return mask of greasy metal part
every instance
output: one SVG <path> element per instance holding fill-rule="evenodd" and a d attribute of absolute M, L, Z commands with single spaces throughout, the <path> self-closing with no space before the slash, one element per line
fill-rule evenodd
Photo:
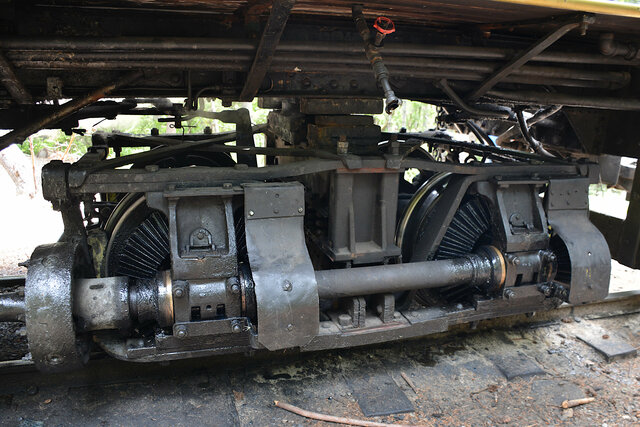
<path fill-rule="evenodd" d="M 57 110 L 48 116 L 42 118 L 38 118 L 21 128 L 15 129 L 4 136 L 0 137 L 0 151 L 13 143 L 22 143 L 25 138 L 55 122 L 63 119 L 69 115 L 94 102 L 104 97 L 113 91 L 134 82 L 143 76 L 143 72 L 137 71 L 129 74 L 121 78 L 114 82 L 100 88 L 83 97 L 72 100 L 64 104 Z"/>
<path fill-rule="evenodd" d="M 131 326 L 131 322 L 129 310 L 129 277 L 109 277 L 107 278 L 79 279 L 74 283 L 73 294 L 73 313 L 77 320 L 77 326 L 79 330 L 90 331 L 108 329 L 115 329 L 125 331 Z"/>
<path fill-rule="evenodd" d="M 251 101 L 258 91 L 268 70 L 283 32 L 290 13 L 295 3 L 295 0 L 273 0 L 270 14 L 266 24 L 251 67 L 246 79 L 245 84 L 239 96 L 239 101 Z"/>
<path fill-rule="evenodd" d="M 537 112 L 531 117 L 526 121 L 527 127 L 530 128 L 534 125 L 547 118 L 552 116 L 558 112 L 562 109 L 562 105 L 557 105 L 542 109 Z M 520 133 L 519 126 L 513 126 L 503 133 L 499 135 L 495 142 L 499 147 L 512 138 Z"/>
<path fill-rule="evenodd" d="M 31 257 L 25 288 L 26 325 L 29 348 L 35 365 L 44 372 L 59 372 L 79 368 L 88 360 L 88 348 L 82 338 L 77 335 L 72 311 L 73 307 L 73 287 L 83 258 L 80 244 L 72 242 L 59 242 L 37 247 Z"/>
<path fill-rule="evenodd" d="M 396 220 L 399 175 L 397 170 L 385 169 L 372 173 L 357 171 L 339 171 L 330 175 L 330 186 L 335 190 L 330 194 L 327 239 L 323 246 L 325 253 L 334 261 L 352 262 L 356 264 L 363 264 L 381 262 L 401 255 L 400 248 L 393 244 L 394 231 Z"/>
<path fill-rule="evenodd" d="M 140 153 L 123 156 L 98 162 L 89 166 L 79 167 L 76 163 L 70 172 L 70 184 L 73 185 L 71 176 L 76 176 L 79 180 L 83 178 L 86 173 L 104 169 L 115 168 L 138 162 L 150 162 L 180 154 L 184 152 L 216 144 L 222 144 L 228 142 L 235 141 L 237 137 L 237 133 L 233 132 L 229 132 L 213 136 L 210 138 L 193 142 L 185 142 L 178 144 L 172 144 L 170 139 L 168 146 Z M 252 128 L 252 133 L 257 133 L 261 132 L 265 129 L 266 125 L 259 125 Z M 238 147 L 231 149 L 237 151 L 243 150 L 243 148 Z"/>
<path fill-rule="evenodd" d="M 157 277 L 158 299 L 158 313 L 159 325 L 164 326 L 170 326 L 174 321 L 174 317 L 173 296 L 171 275 L 169 271 L 159 272 Z"/>
<path fill-rule="evenodd" d="M 449 85 L 447 79 L 440 79 L 435 85 L 441 89 L 459 108 L 470 114 L 475 116 L 502 119 L 507 119 L 511 117 L 512 113 L 509 112 L 495 111 L 478 108 L 467 104 Z"/>
<path fill-rule="evenodd" d="M 490 146 L 497 147 L 498 145 L 472 120 L 467 120 L 465 124 L 472 132 L 480 143 L 483 143 Z"/>
<path fill-rule="evenodd" d="M 319 298 L 333 298 L 403 291 L 465 284 L 471 287 L 477 286 L 486 289 L 500 288 L 504 282 L 506 275 L 504 259 L 500 251 L 492 247 L 482 250 L 477 254 L 471 254 L 463 258 L 446 260 L 416 262 L 412 263 L 383 265 L 335 270 L 323 270 L 315 272 Z"/>
<path fill-rule="evenodd" d="M 211 112 L 198 110 L 193 113 L 197 116 L 212 119 L 216 119 L 226 123 L 232 123 L 236 124 L 236 146 L 241 147 L 255 147 L 254 134 L 251 122 L 251 118 L 249 110 L 245 108 L 239 108 L 235 110 L 228 110 L 217 112 Z M 241 150 L 237 154 L 238 163 L 250 166 L 257 166 L 256 155 L 244 154 Z M 198 103 L 197 96 L 194 102 Z"/>
<path fill-rule="evenodd" d="M 0 52 L 0 81 L 5 87 L 18 104 L 31 104 L 33 101 L 32 97 L 28 90 L 17 76 L 13 67 L 3 54 Z"/>
<path fill-rule="evenodd" d="M 558 235 L 566 247 L 570 261 L 569 302 L 573 304 L 587 303 L 603 299 L 608 292 L 611 268 L 611 255 L 606 241 L 598 229 L 589 221 L 588 212 L 588 190 L 589 180 L 584 178 L 550 180 L 548 194 L 546 201 L 548 214 L 548 221 L 553 233 Z"/>
<path fill-rule="evenodd" d="M 161 169 L 155 172 L 144 170 L 112 170 L 89 173 L 80 181 L 70 181 L 70 194 L 94 194 L 102 192 L 118 192 L 123 193 L 134 192 L 163 191 L 170 185 L 181 182 L 197 182 L 203 186 L 212 187 L 221 185 L 226 182 L 239 183 L 249 180 L 268 180 L 306 175 L 342 169 L 344 165 L 341 161 L 331 160 L 313 160 L 250 169 L 197 167 L 179 169 Z M 423 169 L 435 172 L 450 172 L 463 175 L 484 174 L 498 175 L 519 172 L 523 174 L 538 173 L 553 173 L 563 175 L 581 173 L 581 169 L 578 165 L 566 163 L 535 165 L 524 163 L 517 163 L 509 165 L 493 164 L 458 164 L 427 161 L 409 158 L 402 161 L 401 167 Z M 365 160 L 360 163 L 361 167 L 386 168 L 386 161 Z M 495 148 L 473 144 L 444 141 L 443 145 L 480 147 L 486 150 Z M 508 150 L 514 153 L 518 153 L 529 159 L 536 160 L 537 155 L 528 156 L 524 153 Z M 45 192 L 45 198 L 49 199 Z"/>
<path fill-rule="evenodd" d="M 389 73 L 383 61 L 380 51 L 380 47 L 374 44 L 370 31 L 362 10 L 362 5 L 353 4 L 352 9 L 352 15 L 359 33 L 364 43 L 365 53 L 371 64 L 377 81 L 383 89 L 385 100 L 385 110 L 388 115 L 401 105 L 401 100 L 397 98 L 389 82 Z"/>
<path fill-rule="evenodd" d="M 304 188 L 300 183 L 257 183 L 245 185 L 245 198 L 244 213 L 247 248 L 255 289 L 258 329 L 258 342 L 269 350 L 273 350 L 306 345 L 319 331 L 319 312 L 317 287 L 313 267 L 305 242 L 303 223 L 305 209 Z"/>
<path fill-rule="evenodd" d="M 24 292 L 12 292 L 10 293 L 6 293 L 0 294 L 0 322 L 25 322 L 25 309 Z"/>
<path fill-rule="evenodd" d="M 171 326 L 174 322 L 172 283 L 169 271 L 160 271 L 153 279 L 139 279 L 129 288 L 129 310 L 132 323 L 140 325 L 157 325 L 161 327 L 166 327 Z"/>
<path fill-rule="evenodd" d="M 172 264 L 172 277 L 177 280 L 224 279 L 237 275 L 237 262 L 232 197 L 236 190 L 220 188 L 203 188 L 194 191 L 189 189 L 165 191 L 161 194 L 149 192 L 146 197 L 149 206 L 164 212 L 168 219 L 170 251 Z"/>
<path fill-rule="evenodd" d="M 517 110 L 516 113 L 520 130 L 525 140 L 530 146 L 532 150 L 541 155 L 551 157 L 555 157 L 544 148 L 541 143 L 534 138 L 531 134 L 528 127 L 527 122 L 524 116 L 524 110 Z"/>
<path fill-rule="evenodd" d="M 537 42 L 532 45 L 527 49 L 518 54 L 506 64 L 489 77 L 476 89 L 466 98 L 472 102 L 482 96 L 504 78 L 523 65 L 531 59 L 543 51 L 567 33 L 572 30 L 581 26 L 595 22 L 594 16 L 582 15 L 578 22 L 573 22 L 565 24 L 549 33 Z"/>

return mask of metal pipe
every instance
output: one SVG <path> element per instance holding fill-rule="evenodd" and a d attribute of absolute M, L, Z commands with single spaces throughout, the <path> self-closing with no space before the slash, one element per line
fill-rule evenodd
<path fill-rule="evenodd" d="M 640 51 L 637 46 L 632 43 L 625 43 L 614 41 L 614 33 L 605 33 L 600 36 L 599 43 L 599 49 L 602 54 L 608 57 L 619 56 L 623 57 L 629 61 L 640 58 Z"/>
<path fill-rule="evenodd" d="M 315 272 L 318 289 L 319 298 L 335 298 L 395 292 L 466 284 L 470 286 L 477 286 L 493 290 L 503 286 L 506 275 L 505 262 L 501 253 L 495 247 L 484 247 L 476 254 L 470 254 L 461 258 L 400 264 L 374 266 L 334 270 L 324 270 Z"/>
<path fill-rule="evenodd" d="M 372 44 L 371 35 L 362 10 L 362 5 L 353 5 L 352 10 L 352 15 L 359 33 L 363 41 L 365 53 L 371 64 L 377 81 L 383 89 L 385 100 L 385 110 L 388 115 L 401 105 L 401 101 L 395 94 L 389 82 L 389 73 L 383 61 L 379 47 Z"/>
<path fill-rule="evenodd" d="M 540 110 L 527 120 L 527 125 L 529 128 L 534 125 L 557 113 L 562 109 L 561 105 L 557 106 L 553 106 Z M 519 133 L 519 126 L 513 126 L 500 135 L 498 137 L 495 142 L 499 146 L 503 145 L 504 143 L 508 141 Z"/>
<path fill-rule="evenodd" d="M 640 100 L 633 98 L 611 97 L 589 97 L 558 93 L 550 93 L 527 91 L 507 91 L 491 90 L 485 95 L 491 98 L 519 103 L 539 105 L 561 105 L 575 107 L 583 107 L 601 109 L 619 110 L 640 111 Z"/>
<path fill-rule="evenodd" d="M 524 114 L 523 110 L 517 110 L 516 114 L 520 130 L 525 140 L 530 146 L 532 150 L 541 155 L 551 157 L 555 157 L 544 148 L 541 142 L 537 141 L 531 134 L 527 125 L 526 119 L 524 118 Z"/>
<path fill-rule="evenodd" d="M 510 119 L 513 113 L 505 112 L 499 112 L 482 109 L 469 105 L 450 87 L 446 79 L 442 79 L 435 85 L 438 87 L 460 108 L 471 115 L 483 117 L 488 117 L 500 119 Z"/>
<path fill-rule="evenodd" d="M 174 67 L 178 61 L 180 67 L 189 66 L 207 67 L 216 69 L 226 63 L 225 67 L 234 66 L 239 70 L 246 71 L 251 64 L 251 55 L 247 53 L 226 54 L 222 52 L 141 52 L 137 53 L 127 52 L 84 52 L 63 54 L 50 51 L 36 51 L 32 52 L 13 52 L 7 57 L 22 68 L 44 67 L 71 68 L 115 66 L 138 67 Z M 446 70 L 474 71 L 473 80 L 483 79 L 499 67 L 499 63 L 464 59 L 402 57 L 390 52 L 385 58 L 385 63 L 389 66 L 398 66 L 398 70 L 394 70 L 394 74 L 404 72 L 400 67 L 406 67 L 421 70 L 425 69 L 440 70 L 442 76 L 446 76 Z M 577 80 L 601 80 L 625 85 L 630 81 L 630 74 L 625 71 L 598 71 L 552 66 L 527 65 L 513 71 L 512 76 L 527 76 L 532 81 L 539 81 L 541 77 Z M 343 64 L 356 64 L 371 72 L 367 59 L 360 55 L 338 54 L 314 54 L 313 58 L 295 53 L 282 53 L 273 59 L 272 69 L 285 67 L 290 70 L 296 67 L 307 68 L 314 68 L 320 64 Z"/>
<path fill-rule="evenodd" d="M 13 292 L 0 295 L 0 322 L 25 322 L 25 307 L 24 294 L 19 292 Z"/>
<path fill-rule="evenodd" d="M 241 52 L 254 53 L 258 43 L 254 40 L 215 39 L 209 38 L 116 38 L 1 38 L 0 48 L 5 50 L 7 54 L 17 51 L 34 51 L 53 50 L 62 55 L 68 52 L 86 51 L 91 53 L 110 51 L 193 51 Z M 513 49 L 475 46 L 410 44 L 390 42 L 385 45 L 386 56 L 403 56 L 506 60 L 513 57 L 518 51 Z M 346 53 L 361 54 L 362 44 L 346 42 L 281 41 L 277 48 L 278 55 L 284 52 L 307 52 L 337 54 Z M 531 59 L 532 62 L 574 63 L 583 64 L 629 65 L 630 61 L 621 58 L 607 57 L 597 54 L 577 52 L 546 51 Z"/>
<path fill-rule="evenodd" d="M 594 17 L 583 15 L 578 22 L 573 22 L 565 24 L 549 33 L 544 37 L 532 45 L 527 49 L 520 52 L 506 64 L 496 71 L 489 77 L 476 89 L 467 97 L 470 102 L 479 98 L 510 74 L 515 70 L 519 68 L 539 54 L 571 30 L 577 28 L 586 23 L 593 23 Z"/>

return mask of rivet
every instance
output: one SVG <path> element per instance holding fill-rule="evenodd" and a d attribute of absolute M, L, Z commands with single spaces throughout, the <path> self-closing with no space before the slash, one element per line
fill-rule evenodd
<path fill-rule="evenodd" d="M 304 211 L 303 207 L 299 207 L 298 210 L 299 213 L 302 213 Z"/>
<path fill-rule="evenodd" d="M 250 210 L 248 213 L 249 216 L 254 216 L 255 212 L 254 214 L 254 211 Z"/>

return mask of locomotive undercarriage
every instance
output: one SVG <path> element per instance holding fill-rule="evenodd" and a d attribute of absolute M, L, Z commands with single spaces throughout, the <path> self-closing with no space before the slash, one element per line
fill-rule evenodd
<path fill-rule="evenodd" d="M 248 134 L 266 133 L 267 148 L 223 145 L 238 134 L 198 135 L 185 142 L 162 136 L 137 137 L 116 133 L 95 135 L 89 152 L 74 165 L 53 161 L 43 169 L 44 196 L 62 213 L 66 230 L 58 243 L 38 247 L 29 261 L 24 300 L 6 295 L 0 303 L 2 320 L 25 319 L 32 359 L 43 371 L 59 371 L 79 367 L 85 362 L 92 342 L 116 358 L 143 363 L 225 353 L 293 349 L 306 351 L 362 345 L 444 332 L 452 325 L 501 316 L 551 309 L 564 302 L 579 304 L 603 299 L 608 291 L 610 260 L 608 245 L 588 217 L 588 185 L 599 175 L 596 164 L 570 162 L 512 150 L 456 141 L 440 132 L 383 134 L 368 114 L 382 112 L 381 100 L 327 100 L 273 101 L 268 125 L 254 126 Z M 120 146 L 165 146 L 133 155 L 105 159 L 109 151 Z M 266 166 L 256 167 L 256 155 L 266 155 Z M 410 168 L 418 174 L 410 183 L 403 173 Z M 230 156 L 231 151 L 238 155 L 237 165 Z M 117 169 L 133 163 L 135 168 Z"/>
<path fill-rule="evenodd" d="M 43 169 L 43 195 L 63 215 L 64 233 L 57 243 L 38 247 L 30 258 L 24 292 L 0 294 L 0 321 L 25 322 L 31 357 L 40 370 L 54 372 L 81 367 L 95 347 L 123 361 L 153 362 L 217 354 L 341 348 L 411 338 L 445 331 L 457 324 L 602 300 L 608 293 L 611 255 L 630 267 L 639 266 L 640 175 L 633 185 L 627 220 L 589 213 L 589 184 L 617 184 L 621 161 L 601 155 L 637 157 L 638 75 L 637 23 L 632 16 L 574 13 L 482 1 L 424 5 L 410 0 L 400 8 L 372 1 L 366 4 L 279 1 L 238 5 L 223 2 L 133 7 L 127 0 L 110 6 L 68 2 L 9 2 L 0 40 L 0 127 L 13 130 L 0 138 L 0 150 L 45 127 L 83 135 L 80 119 L 152 114 L 180 129 L 190 118 L 201 117 L 236 124 L 236 132 L 137 136 L 114 132 L 93 134 L 88 152 L 73 165 L 54 160 Z M 438 128 L 420 133 L 382 132 L 371 116 L 399 108 L 401 97 L 438 106 Z M 224 106 L 258 97 L 260 107 L 271 110 L 266 124 L 253 125 L 248 110 L 202 111 L 201 98 L 218 97 Z M 382 41 L 396 29 L 386 12 L 399 17 L 400 31 Z M 125 147 L 149 148 L 136 154 L 121 155 Z M 265 147 L 256 146 L 254 135 L 265 134 Z M 461 141 L 460 133 L 472 135 L 476 142 Z M 166 97 L 185 98 L 177 105 Z M 98 101 L 108 95 L 120 100 Z"/>

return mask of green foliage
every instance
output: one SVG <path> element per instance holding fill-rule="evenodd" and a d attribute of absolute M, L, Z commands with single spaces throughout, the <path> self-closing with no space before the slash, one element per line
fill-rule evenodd
<path fill-rule="evenodd" d="M 398 132 L 402 127 L 406 128 L 408 132 L 415 132 L 427 130 L 435 127 L 436 117 L 436 106 L 415 101 L 403 101 L 403 104 L 390 115 L 386 114 L 374 115 L 375 123 L 379 125 L 384 132 Z"/>
<path fill-rule="evenodd" d="M 182 123 L 182 128 L 176 129 L 174 123 L 158 122 L 159 116 L 125 116 L 112 121 L 104 121 L 97 123 L 81 123 L 81 127 L 87 127 L 87 133 L 83 136 L 78 135 L 68 136 L 58 130 L 49 130 L 43 131 L 31 137 L 35 154 L 39 153 L 42 149 L 46 149 L 50 156 L 61 157 L 69 145 L 69 160 L 81 156 L 91 144 L 91 135 L 97 131 L 116 131 L 136 135 L 149 135 L 152 128 L 158 129 L 159 134 L 176 133 L 190 134 L 195 133 L 202 133 L 207 126 L 211 128 L 213 133 L 235 131 L 235 125 L 231 123 L 223 123 L 218 120 L 196 117 Z M 403 127 L 410 131 L 423 131 L 435 126 L 435 107 L 415 101 L 405 101 L 392 115 L 382 114 L 374 116 L 375 123 L 382 127 L 382 131 L 398 131 Z M 269 110 L 259 108 L 255 99 L 252 103 L 234 103 L 228 108 L 223 107 L 219 99 L 212 100 L 206 99 L 201 106 L 205 111 L 221 111 L 229 109 L 247 108 L 250 112 L 253 124 L 265 123 Z M 136 148 L 124 148 L 121 154 L 126 155 L 144 150 Z M 256 142 L 258 146 L 265 146 L 265 140 L 264 135 L 256 135 Z M 29 141 L 27 139 L 20 147 L 26 154 L 30 153 Z"/>

